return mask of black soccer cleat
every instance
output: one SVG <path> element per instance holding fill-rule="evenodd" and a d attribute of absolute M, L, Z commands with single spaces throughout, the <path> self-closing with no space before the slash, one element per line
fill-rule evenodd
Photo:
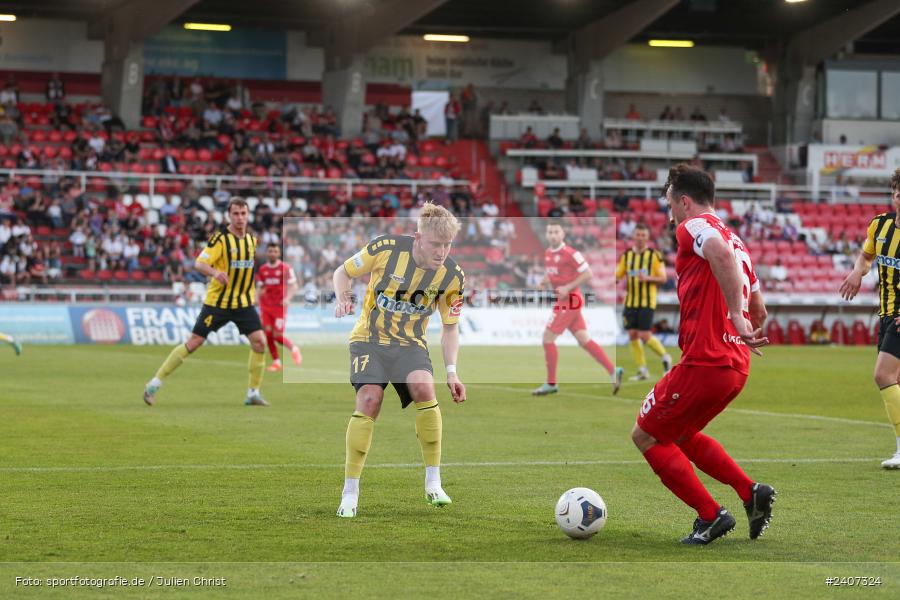
<path fill-rule="evenodd" d="M 712 521 L 705 521 L 699 518 L 695 519 L 693 531 L 687 536 L 681 540 L 681 543 L 687 545 L 706 545 L 718 538 L 723 537 L 732 531 L 736 527 L 736 522 L 734 518 L 724 507 L 720 507 L 716 519 Z"/>
<path fill-rule="evenodd" d="M 772 506 L 776 499 L 777 491 L 770 486 L 758 483 L 754 483 L 751 489 L 752 493 L 751 499 L 747 501 L 744 505 L 748 517 L 749 527 L 749 536 L 751 540 L 756 539 L 761 536 L 768 526 L 772 516 Z"/>

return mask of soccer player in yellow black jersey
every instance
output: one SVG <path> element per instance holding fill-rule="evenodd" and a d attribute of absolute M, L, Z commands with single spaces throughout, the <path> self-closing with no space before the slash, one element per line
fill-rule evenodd
<path fill-rule="evenodd" d="M 878 349 L 874 377 L 896 436 L 897 448 L 894 455 L 880 464 L 887 469 L 900 469 L 900 377 L 900 285 L 900 167 L 891 176 L 891 200 L 893 211 L 876 216 L 870 223 L 864 245 L 857 259 L 853 270 L 842 283 L 840 293 L 845 300 L 852 300 L 860 289 L 862 277 L 870 271 L 873 261 L 878 265 L 880 308 L 879 313 L 881 320 L 878 338 Z"/>
<path fill-rule="evenodd" d="M 620 258 L 616 270 L 616 279 L 627 278 L 627 290 L 623 315 L 624 327 L 629 334 L 631 353 L 638 367 L 638 373 L 629 379 L 634 381 L 647 379 L 649 377 L 643 345 L 645 344 L 662 359 L 664 373 L 669 371 L 672 361 L 659 339 L 654 336 L 651 331 L 656 304 L 657 288 L 667 280 L 665 264 L 661 254 L 648 246 L 650 231 L 645 224 L 641 223 L 636 226 L 632 236 L 633 246 L 624 252 Z"/>
<path fill-rule="evenodd" d="M 400 397 L 403 408 L 414 402 L 416 411 L 415 426 L 426 467 L 425 492 L 427 502 L 435 506 L 450 505 L 451 500 L 441 487 L 440 468 L 442 424 L 441 412 L 435 396 L 433 371 L 424 335 L 430 315 L 439 311 L 443 326 L 441 344 L 451 397 L 456 404 L 466 401 L 466 390 L 455 371 L 459 344 L 458 321 L 463 303 L 464 273 L 449 255 L 452 242 L 460 227 L 456 218 L 443 207 L 426 203 L 422 209 L 414 236 L 383 236 L 375 239 L 336 270 L 333 277 L 337 302 L 334 316 L 339 318 L 355 312 L 350 288 L 352 279 L 371 274 L 357 322 L 350 336 L 350 381 L 356 391 L 356 405 L 346 433 L 345 481 L 338 516 L 354 517 L 357 511 L 360 475 L 372 441 L 375 421 L 379 413 L 387 384 L 392 383 Z"/>
<path fill-rule="evenodd" d="M 251 347 L 248 365 L 249 381 L 245 405 L 268 405 L 259 392 L 265 366 L 265 338 L 259 316 L 255 306 L 255 260 L 257 241 L 248 231 L 249 208 L 245 200 L 238 198 L 231 198 L 227 210 L 229 223 L 227 227 L 214 234 L 195 262 L 195 269 L 210 279 L 204 303 L 188 342 L 175 347 L 152 379 L 145 387 L 144 401 L 151 406 L 164 379 L 180 366 L 186 358 L 203 344 L 210 332 L 215 332 L 229 322 L 234 322 L 240 333 L 248 337 Z"/>

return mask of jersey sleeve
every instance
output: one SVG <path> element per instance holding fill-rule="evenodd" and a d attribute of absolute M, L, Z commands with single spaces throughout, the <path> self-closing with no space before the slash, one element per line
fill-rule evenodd
<path fill-rule="evenodd" d="M 387 256 L 387 251 L 395 247 L 396 241 L 390 238 L 384 237 L 379 237 L 372 241 L 365 247 L 344 262 L 344 269 L 351 278 L 356 278 L 372 272 L 382 258 Z"/>
<path fill-rule="evenodd" d="M 196 261 L 212 266 L 218 261 L 219 261 L 223 254 L 225 243 L 223 236 L 220 234 L 215 234 L 209 241 L 207 245 L 200 254 Z"/>
<path fill-rule="evenodd" d="M 285 265 L 285 269 L 284 278 L 286 285 L 293 285 L 297 284 L 297 279 L 294 270 L 289 266 Z"/>
<path fill-rule="evenodd" d="M 589 265 L 580 251 L 574 250 L 571 255 L 571 259 L 574 263 L 575 269 L 578 273 L 583 273 L 589 269 Z"/>
<path fill-rule="evenodd" d="M 654 251 L 652 255 L 651 262 L 650 275 L 656 277 L 660 277 L 665 275 L 665 270 L 664 261 L 661 254 L 657 251 Z"/>
<path fill-rule="evenodd" d="M 702 218 L 694 218 L 684 222 L 684 231 L 691 237 L 691 246 L 694 252 L 702 258 L 706 259 L 704 254 L 703 247 L 709 240 L 717 237 L 723 239 L 720 232 L 707 221 Z"/>
<path fill-rule="evenodd" d="M 626 255 L 622 254 L 619 259 L 616 267 L 615 276 L 617 280 L 625 276 L 626 273 L 625 256 Z"/>
<path fill-rule="evenodd" d="M 453 278 L 448 287 L 438 299 L 438 309 L 440 313 L 443 325 L 452 325 L 458 323 L 464 302 L 464 284 L 465 276 L 464 272 L 457 264 L 456 269 L 456 274 Z"/>
<path fill-rule="evenodd" d="M 878 219 L 876 218 L 871 221 L 868 227 L 865 241 L 862 250 L 865 254 L 872 255 L 876 255 L 875 237 L 878 224 Z"/>

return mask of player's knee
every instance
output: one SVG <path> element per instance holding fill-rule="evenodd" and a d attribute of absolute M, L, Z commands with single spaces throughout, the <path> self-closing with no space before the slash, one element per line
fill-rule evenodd
<path fill-rule="evenodd" d="M 633 341 L 637 339 L 638 339 L 638 332 L 635 330 L 628 330 L 629 340 Z"/>
<path fill-rule="evenodd" d="M 641 341 L 646 342 L 650 339 L 651 335 L 651 332 L 647 331 L 640 331 L 639 333 L 638 331 L 638 336 Z"/>
<path fill-rule="evenodd" d="M 543 337 L 543 344 L 550 344 L 554 343 L 556 339 L 556 335 L 549 330 L 545 330 Z"/>
<path fill-rule="evenodd" d="M 874 381 L 879 388 L 884 388 L 898 383 L 898 373 L 890 369 L 876 368 L 874 375 Z"/>
<path fill-rule="evenodd" d="M 205 338 L 196 335 L 192 335 L 184 344 L 189 353 L 192 353 L 202 346 L 205 341 Z"/>
<path fill-rule="evenodd" d="M 383 393 L 380 389 L 376 390 L 369 390 L 364 388 L 358 393 L 357 400 L 357 410 L 372 418 L 376 418 L 380 410 L 381 404 L 383 400 Z"/>

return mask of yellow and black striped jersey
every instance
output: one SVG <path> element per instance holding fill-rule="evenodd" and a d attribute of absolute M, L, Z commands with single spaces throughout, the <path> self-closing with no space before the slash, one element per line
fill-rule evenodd
<path fill-rule="evenodd" d="M 658 284 L 649 282 L 640 282 L 639 275 L 652 276 L 664 276 L 664 263 L 661 254 L 656 250 L 647 248 L 639 252 L 632 248 L 628 248 L 620 257 L 616 270 L 616 279 L 627 277 L 627 290 L 625 302 L 625 308 L 646 308 L 655 309 L 657 301 L 657 290 Z"/>
<path fill-rule="evenodd" d="M 863 248 L 864 253 L 875 256 L 875 262 L 878 266 L 880 306 L 879 310 L 880 316 L 895 316 L 900 315 L 900 265 L 900 233 L 895 225 L 896 213 L 891 212 L 878 215 L 870 222 Z"/>
<path fill-rule="evenodd" d="M 415 263 L 412 252 L 414 237 L 404 235 L 378 237 L 344 263 L 344 269 L 350 277 L 354 278 L 371 273 L 358 320 L 351 333 L 350 341 L 407 346 L 415 344 L 426 348 L 425 334 L 430 316 L 437 310 L 441 316 L 442 323 L 446 325 L 457 323 L 462 310 L 465 273 L 454 260 L 448 257 L 443 265 L 437 270 L 419 268 Z"/>
<path fill-rule="evenodd" d="M 224 285 L 214 278 L 209 281 L 204 304 L 218 308 L 229 309 L 250 307 L 255 305 L 255 259 L 257 244 L 256 238 L 247 232 L 243 237 L 238 237 L 226 229 L 222 229 L 211 236 L 206 248 L 202 251 L 197 260 L 227 274 L 229 279 L 228 284 Z"/>

